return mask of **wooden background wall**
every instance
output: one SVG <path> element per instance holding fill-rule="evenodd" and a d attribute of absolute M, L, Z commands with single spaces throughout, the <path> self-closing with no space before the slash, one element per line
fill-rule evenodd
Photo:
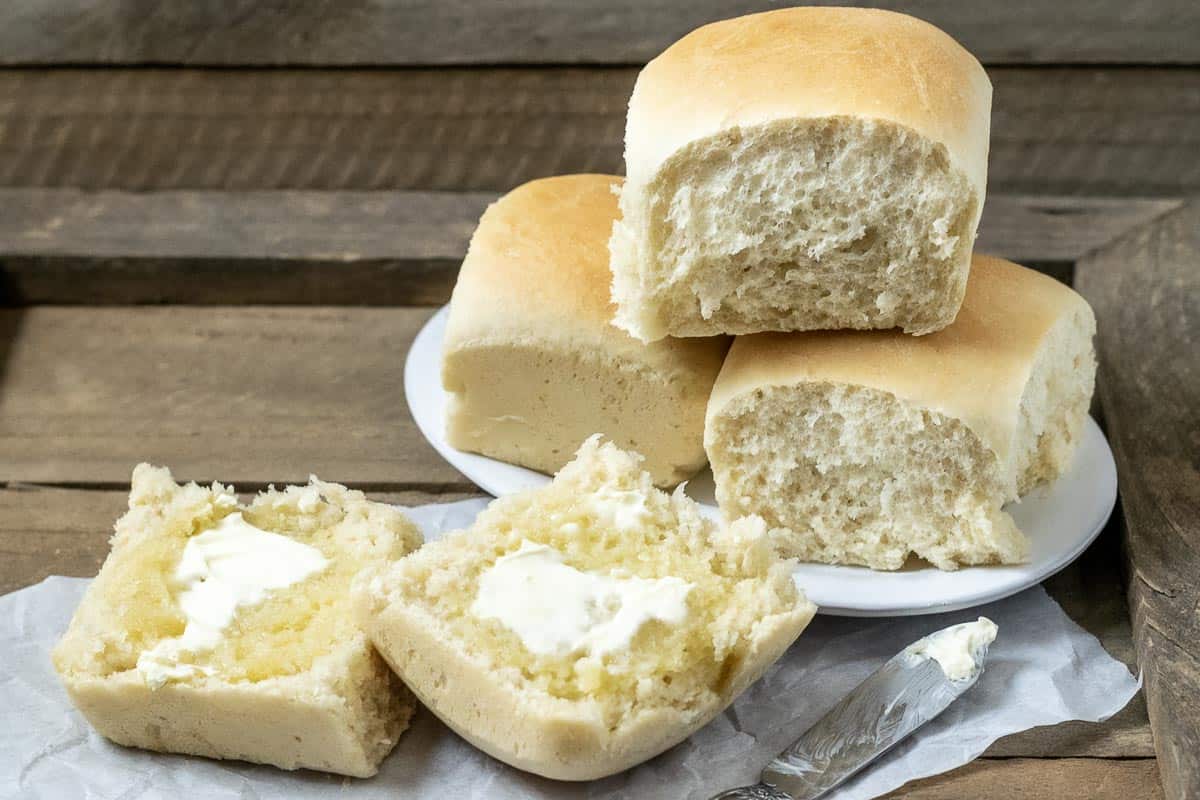
<path fill-rule="evenodd" d="M 637 66 L 696 24 L 775 4 L 721 0 L 624 2 L 533 0 L 505 3 L 464 0 L 283 2 L 164 0 L 9 0 L 0 13 L 0 186 L 134 190 L 247 190 L 251 189 L 501 191 L 522 180 L 558 172 L 620 170 L 623 114 Z M 1200 187 L 1200 4 L 1192 0 L 1011 0 L 918 0 L 883 5 L 902 8 L 946 28 L 986 63 L 995 87 L 990 189 L 994 193 L 1175 195 Z"/>

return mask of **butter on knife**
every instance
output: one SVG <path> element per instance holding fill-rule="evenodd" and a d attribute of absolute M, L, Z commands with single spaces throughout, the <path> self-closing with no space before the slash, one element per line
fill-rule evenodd
<path fill-rule="evenodd" d="M 763 770 L 758 785 L 727 790 L 712 800 L 816 800 L 855 774 L 944 710 L 975 683 L 981 674 L 988 648 L 999 630 L 993 621 L 981 616 L 977 621 L 950 626 L 914 642 L 875 671 Z"/>

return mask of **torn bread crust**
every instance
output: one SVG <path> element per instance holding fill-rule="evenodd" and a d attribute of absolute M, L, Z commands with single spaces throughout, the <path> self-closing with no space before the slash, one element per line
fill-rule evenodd
<path fill-rule="evenodd" d="M 898 570 L 913 553 L 946 570 L 965 564 L 1014 563 L 1025 559 L 1029 544 L 1002 507 L 1037 484 L 1054 480 L 1067 469 L 1078 442 L 1094 384 L 1093 315 L 1086 302 L 1069 288 L 1048 277 L 999 259 L 976 255 L 964 304 L 954 325 L 928 337 L 915 338 L 896 332 L 841 331 L 747 336 L 736 341 L 710 398 L 705 443 L 714 471 L 718 502 L 726 519 L 752 513 L 764 517 L 781 552 L 806 560 Z"/>

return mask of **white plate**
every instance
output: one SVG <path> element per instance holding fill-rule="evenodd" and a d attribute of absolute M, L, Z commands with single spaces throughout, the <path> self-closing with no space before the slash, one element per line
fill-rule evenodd
<path fill-rule="evenodd" d="M 930 566 L 878 573 L 861 567 L 801 564 L 795 578 L 822 613 L 847 616 L 895 616 L 945 612 L 984 604 L 1014 594 L 1047 578 L 1074 561 L 1099 534 L 1113 509 L 1117 490 L 1116 470 L 1110 448 L 1096 423 L 1088 417 L 1072 468 L 1053 485 L 1039 488 L 1007 508 L 1032 543 L 1029 563 L 1010 566 L 969 567 L 947 573 Z M 412 344 L 405 367 L 405 391 L 411 412 L 421 432 L 446 460 L 489 493 L 499 496 L 543 485 L 550 480 L 545 474 L 452 448 L 445 442 L 443 421 L 446 396 L 440 382 L 440 356 L 448 309 L 442 308 L 427 322 Z M 716 517 L 711 471 L 706 470 L 688 483 L 688 494 L 704 505 L 708 515 Z"/>

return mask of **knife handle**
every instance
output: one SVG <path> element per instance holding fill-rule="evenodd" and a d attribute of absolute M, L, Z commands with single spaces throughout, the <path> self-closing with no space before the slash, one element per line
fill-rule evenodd
<path fill-rule="evenodd" d="M 791 796 L 767 784 L 761 783 L 756 785 L 731 789 L 714 796 L 711 800 L 794 800 Z"/>

